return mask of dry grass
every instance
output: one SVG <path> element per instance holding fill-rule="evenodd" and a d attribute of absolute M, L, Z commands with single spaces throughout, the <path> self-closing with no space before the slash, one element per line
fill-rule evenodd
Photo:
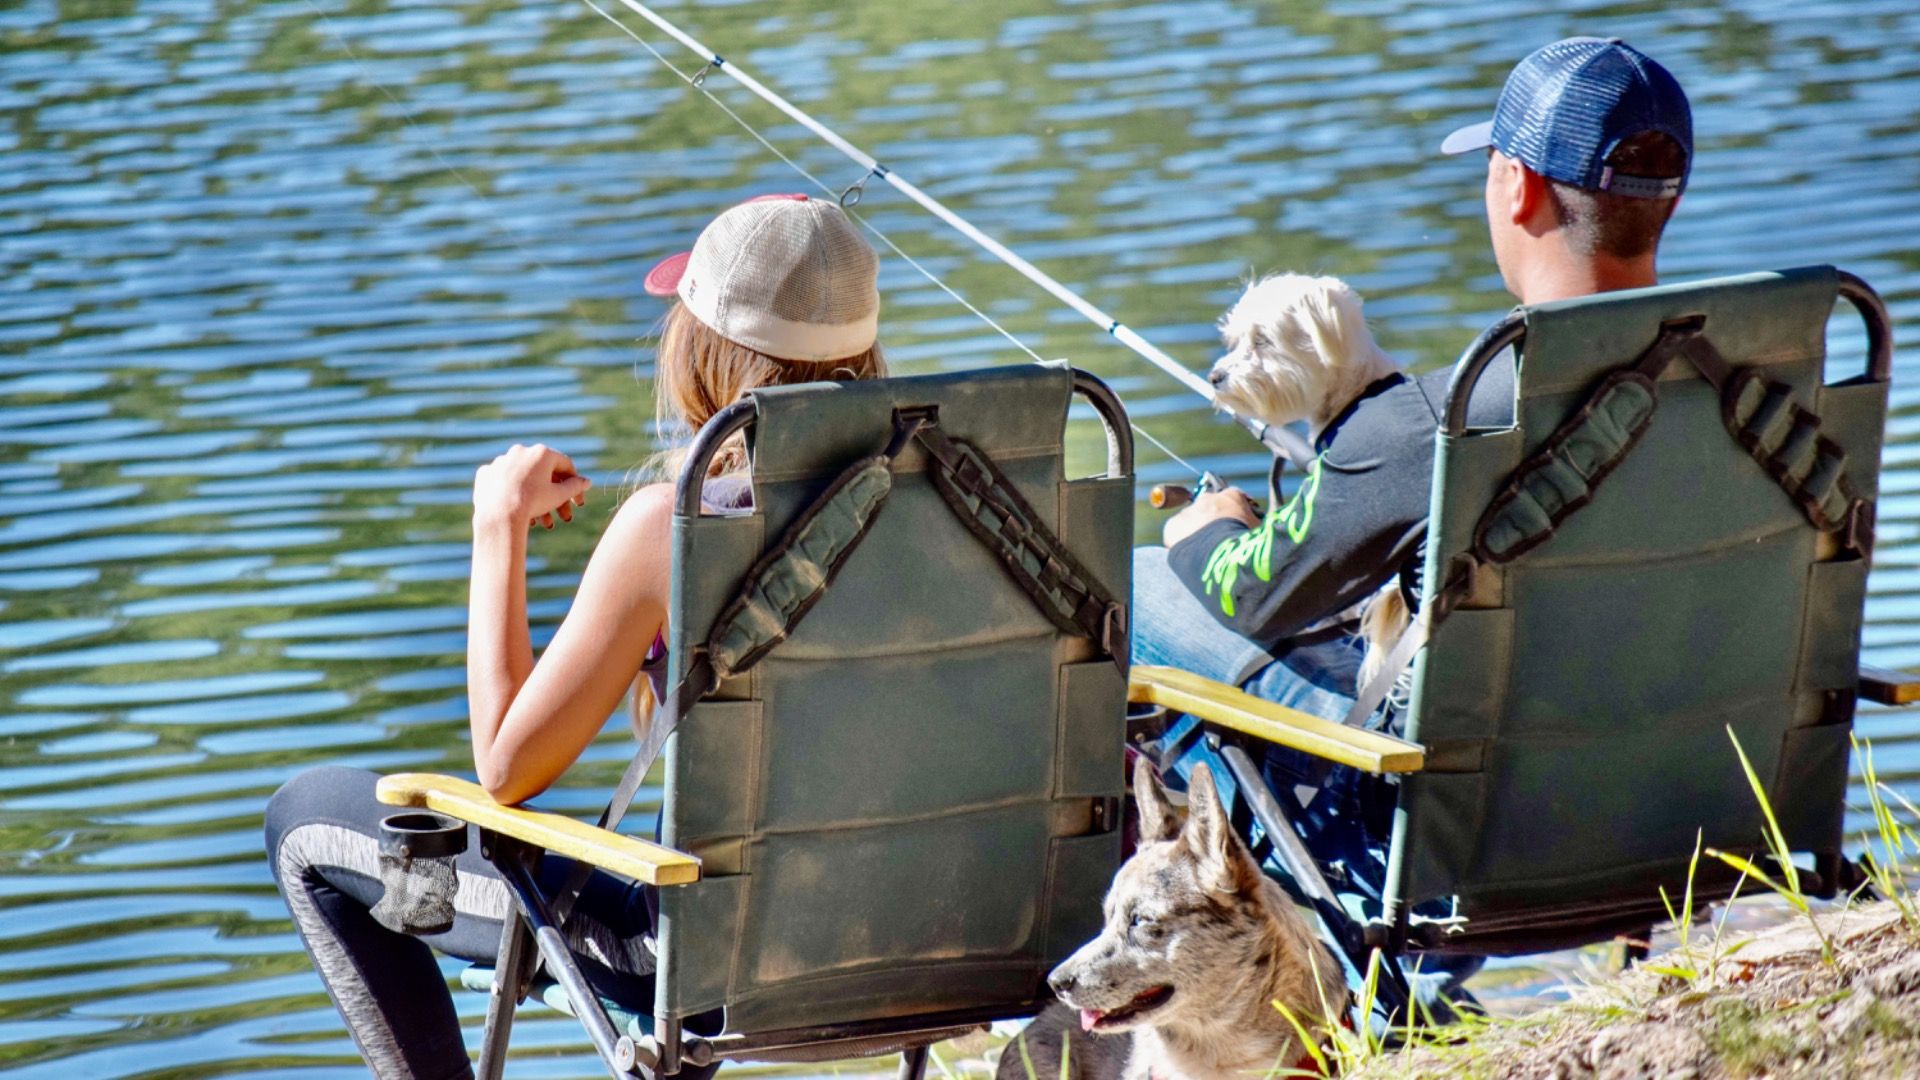
<path fill-rule="evenodd" d="M 1464 1037 L 1451 1044 L 1432 1043 L 1376 1056 L 1347 1075 L 1357 1078 L 1507 1077 L 1573 1080 L 1577 1078 L 1920 1077 L 1920 941 L 1897 905 L 1882 902 L 1815 915 L 1819 928 L 1800 920 L 1754 935 L 1728 935 L 1716 942 L 1718 957 L 1689 978 L 1663 965 L 1639 967 L 1581 990 L 1567 1003 L 1521 1018 L 1480 1022 L 1456 1033 Z"/>
<path fill-rule="evenodd" d="M 1855 745 L 1873 811 L 1875 831 L 1860 838 L 1876 902 L 1860 904 L 1847 900 L 1824 912 L 1805 896 L 1764 791 L 1735 738 L 1734 746 L 1764 812 L 1770 860 L 1762 865 L 1708 850 L 1707 854 L 1741 869 L 1801 916 L 1788 924 L 1751 934 L 1727 933 L 1725 916 L 1696 930 L 1690 875 L 1686 896 L 1667 900 L 1675 937 L 1672 947 L 1645 965 L 1578 989 L 1567 1003 L 1520 1018 L 1487 1018 L 1409 1041 L 1401 1049 L 1358 1055 L 1345 1074 L 1357 1078 L 1511 1077 L 1520 1080 L 1579 1080 L 1583 1078 L 1920 1077 L 1920 915 L 1911 883 L 1920 857 L 1920 810 L 1879 781 L 1868 744 Z"/>

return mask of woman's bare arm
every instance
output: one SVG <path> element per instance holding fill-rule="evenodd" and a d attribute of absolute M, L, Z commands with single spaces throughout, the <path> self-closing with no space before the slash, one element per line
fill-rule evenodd
<path fill-rule="evenodd" d="M 637 675 L 648 648 L 664 626 L 671 559 L 668 543 L 672 489 L 660 485 L 642 490 L 624 504 L 594 550 L 569 613 L 506 710 L 485 752 L 476 742 L 476 768 L 481 782 L 501 803 L 521 802 L 543 791 L 571 765 L 602 728 Z"/>
<path fill-rule="evenodd" d="M 520 802 L 541 792 L 569 767 L 600 730 L 637 674 L 647 648 L 663 626 L 670 575 L 669 532 L 672 489 L 658 484 L 638 492 L 622 506 L 596 547 L 568 615 L 536 664 L 527 630 L 525 589 L 526 519 L 555 493 L 539 493 L 522 502 L 520 476 L 509 468 L 486 493 L 476 484 L 475 543 L 469 626 L 468 667 L 470 722 L 476 771 L 483 786 L 502 803 Z M 552 463 L 562 483 L 572 466 L 546 459 L 524 469 L 536 487 Z M 553 510 L 568 519 L 573 496 Z"/>
<path fill-rule="evenodd" d="M 494 515 L 475 514 L 469 605 L 467 653 L 467 686 L 471 740 L 475 761 L 482 770 L 501 720 L 534 667 L 526 609 L 525 567 L 528 529 L 524 523 Z"/>

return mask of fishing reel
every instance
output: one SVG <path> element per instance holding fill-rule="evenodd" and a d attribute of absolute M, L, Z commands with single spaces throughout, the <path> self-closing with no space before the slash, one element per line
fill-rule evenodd
<path fill-rule="evenodd" d="M 1149 505 L 1155 510 L 1174 511 L 1192 503 L 1195 497 L 1195 490 L 1176 484 L 1156 484 L 1149 490 Z M 1281 479 L 1288 462 L 1311 460 L 1311 456 L 1302 458 L 1276 453 L 1268 472 L 1268 506 L 1279 507 L 1284 503 Z M 1229 485 L 1212 471 L 1204 471 L 1199 475 L 1198 488 L 1201 493 L 1216 493 L 1226 489 Z M 1252 501 L 1252 513 L 1259 518 L 1264 518 L 1266 510 L 1258 501 Z M 1299 438 L 1284 429 L 1274 428 L 1267 430 L 1291 435 L 1297 443 Z"/>
<path fill-rule="evenodd" d="M 1149 492 L 1149 504 L 1154 510 L 1170 511 L 1177 510 L 1193 502 L 1194 491 L 1186 486 L 1175 484 L 1155 484 Z M 1199 479 L 1200 491 L 1210 493 L 1222 490 L 1225 484 L 1212 472 L 1204 472 Z"/>

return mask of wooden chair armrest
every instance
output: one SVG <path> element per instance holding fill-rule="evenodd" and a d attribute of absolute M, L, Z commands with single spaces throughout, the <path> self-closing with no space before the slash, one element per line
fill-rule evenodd
<path fill-rule="evenodd" d="M 1861 664 L 1859 668 L 1858 696 L 1881 704 L 1892 705 L 1905 705 L 1920 701 L 1920 675 Z"/>
<path fill-rule="evenodd" d="M 1425 750 L 1417 743 L 1331 721 L 1261 699 L 1236 688 L 1182 670 L 1157 666 L 1135 666 L 1130 671 L 1129 702 L 1164 706 L 1249 735 L 1371 773 L 1412 773 L 1424 768 Z"/>
<path fill-rule="evenodd" d="M 699 858 L 664 846 L 605 830 L 569 817 L 499 804 L 477 784 L 457 777 L 419 773 L 401 773 L 379 779 L 375 796 L 384 804 L 432 810 L 623 876 L 657 886 L 687 884 L 700 879 L 701 865 Z"/>

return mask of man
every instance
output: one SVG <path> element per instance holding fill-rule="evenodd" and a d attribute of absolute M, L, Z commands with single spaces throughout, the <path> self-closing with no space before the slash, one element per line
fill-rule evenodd
<path fill-rule="evenodd" d="M 1326 624 L 1399 573 L 1425 526 L 1434 436 L 1450 372 L 1442 369 L 1418 379 L 1396 374 L 1369 388 L 1319 436 L 1313 483 L 1260 521 L 1248 496 L 1236 488 L 1202 495 L 1163 527 L 1167 547 L 1137 550 L 1134 661 L 1183 667 L 1314 714 L 1341 720 L 1357 694 L 1358 652 L 1349 623 Z M 1668 70 L 1618 39 L 1571 38 L 1543 47 L 1522 60 L 1507 80 L 1492 120 L 1461 128 L 1440 149 L 1450 155 L 1483 148 L 1487 154 L 1485 205 L 1494 255 L 1508 290 L 1525 305 L 1654 284 L 1657 243 L 1685 185 L 1692 157 L 1690 104 Z M 1476 392 L 1476 420 L 1499 423 L 1511 406 L 1510 364 L 1507 379 L 1490 372 Z M 1372 550 L 1374 565 L 1356 564 L 1356 551 Z M 1246 536 L 1264 530 L 1272 542 L 1249 543 Z M 1231 575 L 1219 571 L 1228 558 L 1239 564 Z"/>
<path fill-rule="evenodd" d="M 1416 378 L 1394 373 L 1367 388 L 1316 440 L 1317 458 L 1293 499 L 1259 520 L 1247 495 L 1235 489 L 1204 495 L 1165 524 L 1166 547 L 1136 550 L 1133 662 L 1181 667 L 1312 714 L 1342 721 L 1359 695 L 1360 652 L 1349 611 L 1416 560 L 1428 511 L 1434 440 L 1450 370 Z M 1492 120 L 1460 129 L 1441 145 L 1445 153 L 1486 150 L 1485 206 L 1492 247 L 1507 289 L 1525 305 L 1655 284 L 1656 245 L 1686 183 L 1693 154 L 1688 98 L 1667 69 L 1617 39 L 1572 38 L 1543 47 L 1522 60 L 1507 79 Z M 1274 791 L 1300 797 L 1298 821 L 1315 856 L 1376 895 L 1384 878 L 1381 851 L 1394 792 L 1352 769 L 1327 767 L 1304 754 L 1274 747 L 1263 766 Z M 1497 363 L 1477 387 L 1471 414 L 1476 425 L 1511 422 L 1512 367 Z M 1204 749 L 1196 747 L 1172 765 L 1183 774 Z"/>

